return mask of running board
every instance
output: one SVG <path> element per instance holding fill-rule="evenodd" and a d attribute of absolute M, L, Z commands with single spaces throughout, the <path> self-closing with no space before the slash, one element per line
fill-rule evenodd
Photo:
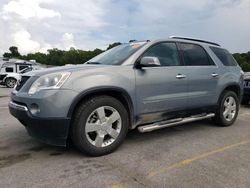
<path fill-rule="evenodd" d="M 201 120 L 210 118 L 215 116 L 215 114 L 214 113 L 210 113 L 208 114 L 203 114 L 192 116 L 185 118 L 179 118 L 165 121 L 161 122 L 159 122 L 138 127 L 138 131 L 142 133 L 149 132 L 160 129 L 168 127 L 177 125 L 191 122 Z"/>

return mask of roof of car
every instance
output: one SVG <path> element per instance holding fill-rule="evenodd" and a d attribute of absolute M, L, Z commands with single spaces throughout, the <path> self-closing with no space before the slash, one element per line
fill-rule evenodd
<path fill-rule="evenodd" d="M 0 68 L 9 67 L 9 66 L 22 65 L 32 66 L 34 64 L 28 63 L 22 63 L 10 62 L 6 62 L 2 64 L 1 64 Z"/>

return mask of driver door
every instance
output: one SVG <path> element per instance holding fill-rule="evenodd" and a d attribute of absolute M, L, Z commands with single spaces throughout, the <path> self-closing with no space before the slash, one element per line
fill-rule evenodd
<path fill-rule="evenodd" d="M 142 122 L 139 123 L 144 123 L 163 120 L 171 118 L 174 113 L 174 116 L 179 115 L 176 112 L 184 111 L 187 107 L 187 100 L 188 92 L 186 75 L 187 71 L 186 67 L 182 65 L 177 47 L 174 42 L 161 42 L 163 43 L 158 43 L 149 48 L 141 57 L 157 57 L 160 62 L 160 66 L 152 67 L 144 67 L 135 70 L 136 80 L 136 93 L 137 109 Z"/>

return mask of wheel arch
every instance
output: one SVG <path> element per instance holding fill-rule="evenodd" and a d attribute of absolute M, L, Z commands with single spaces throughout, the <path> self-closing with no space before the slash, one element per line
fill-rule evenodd
<path fill-rule="evenodd" d="M 10 79 L 14 79 L 16 80 L 18 79 L 12 76 L 6 76 L 3 81 L 4 82 L 6 82 L 6 80 L 12 78 Z"/>
<path fill-rule="evenodd" d="M 218 102 L 216 103 L 218 103 L 222 96 L 225 91 L 231 91 L 235 92 L 237 96 L 239 99 L 239 101 L 241 101 L 242 95 L 242 93 L 240 85 L 235 83 L 231 83 L 233 84 L 229 84 L 224 87 L 220 94 L 219 99 L 218 97 Z"/>
<path fill-rule="evenodd" d="M 241 95 L 241 92 L 242 94 L 241 89 L 241 88 L 239 84 L 230 84 L 226 86 L 222 92 L 224 92 L 226 90 L 232 91 L 236 93 L 236 94 L 240 99 Z"/>
<path fill-rule="evenodd" d="M 68 112 L 67 117 L 72 118 L 73 115 L 78 106 L 79 105 L 85 100 L 86 100 L 91 97 L 101 95 L 106 95 L 111 96 L 115 98 L 121 102 L 124 106 L 127 111 L 129 116 L 130 128 L 132 127 L 134 120 L 134 108 L 132 100 L 130 96 L 127 91 L 122 88 L 116 87 L 95 87 L 82 92 L 76 96 L 71 105 Z"/>

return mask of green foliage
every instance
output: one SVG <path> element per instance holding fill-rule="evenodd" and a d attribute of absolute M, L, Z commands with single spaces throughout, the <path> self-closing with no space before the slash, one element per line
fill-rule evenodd
<path fill-rule="evenodd" d="M 244 61 L 241 65 L 242 70 L 245 72 L 250 72 L 250 63 L 245 62 Z"/>
<path fill-rule="evenodd" d="M 81 64 L 87 61 L 97 55 L 98 55 L 104 51 L 100 49 L 96 49 L 92 51 L 85 51 L 77 49 L 71 48 L 67 51 L 63 50 L 60 50 L 56 48 L 52 48 L 54 49 L 49 49 L 46 54 L 44 53 L 37 52 L 33 54 L 28 54 L 21 57 L 22 59 L 29 60 L 35 60 L 40 63 L 43 64 L 50 65 L 54 65 L 59 66 L 67 64 Z"/>
<path fill-rule="evenodd" d="M 246 53 L 237 53 L 233 54 L 234 57 L 241 67 L 244 72 L 250 72 L 250 51 Z"/>
<path fill-rule="evenodd" d="M 67 64 L 81 64 L 98 55 L 103 52 L 105 52 L 102 50 L 97 48 L 91 51 L 86 51 L 78 49 L 72 48 L 71 47 L 69 51 L 61 50 L 56 48 L 50 49 L 45 53 L 38 52 L 34 53 L 30 53 L 26 55 L 22 55 L 18 52 L 18 48 L 14 46 L 13 46 L 9 48 L 10 53 L 8 52 L 4 53 L 3 56 L 7 58 L 18 58 L 26 60 L 35 60 L 40 63 L 42 64 L 59 66 Z M 120 42 L 116 42 L 114 43 L 109 45 L 107 49 L 107 50 L 112 48 L 121 44 Z"/>
<path fill-rule="evenodd" d="M 114 43 L 109 45 L 107 49 L 108 50 L 119 45 L 121 45 L 121 43 L 120 42 L 116 42 Z"/>
<path fill-rule="evenodd" d="M 5 52 L 3 55 L 3 57 L 7 58 L 11 58 L 11 53 Z"/>
<path fill-rule="evenodd" d="M 61 50 L 56 48 L 50 49 L 45 53 L 38 52 L 34 53 L 30 53 L 26 55 L 20 55 L 17 47 L 13 46 L 9 48 L 10 52 L 10 53 L 6 52 L 3 56 L 7 58 L 11 58 L 15 57 L 26 60 L 35 60 L 40 63 L 42 64 L 59 66 L 67 64 L 81 64 L 98 55 L 103 52 L 105 52 L 102 50 L 97 48 L 91 51 L 86 51 L 78 49 L 72 48 L 71 47 L 69 51 Z M 120 42 L 116 42 L 114 43 L 109 45 L 107 49 L 107 50 L 112 48 L 121 44 Z"/>
<path fill-rule="evenodd" d="M 19 52 L 18 53 L 18 48 L 15 46 L 11 46 L 9 49 L 10 53 L 7 52 L 3 54 L 3 57 L 8 58 L 20 58 L 21 56 Z"/>
<path fill-rule="evenodd" d="M 42 64 L 59 66 L 67 64 L 81 64 L 98 55 L 104 51 L 98 48 L 94 50 L 90 51 L 86 51 L 78 49 L 72 48 L 71 47 L 69 51 L 61 50 L 56 48 L 50 49 L 45 53 L 38 52 L 34 53 L 30 53 L 26 55 L 22 55 L 18 52 L 18 48 L 14 46 L 9 47 L 9 52 L 4 53 L 2 57 L 9 58 L 18 58 L 26 60 L 35 60 L 40 63 Z M 245 72 L 250 72 L 250 51 L 246 53 L 237 53 L 233 54 L 234 57 L 239 64 Z M 105 50 L 108 50 L 112 48 L 121 44 L 120 42 L 116 42 L 114 43 L 109 45 L 107 49 Z"/>
<path fill-rule="evenodd" d="M 40 63 L 43 64 L 47 64 L 47 54 L 42 53 L 38 52 L 37 52 L 33 54 L 29 54 L 22 56 L 22 59 L 27 60 L 35 60 Z"/>

